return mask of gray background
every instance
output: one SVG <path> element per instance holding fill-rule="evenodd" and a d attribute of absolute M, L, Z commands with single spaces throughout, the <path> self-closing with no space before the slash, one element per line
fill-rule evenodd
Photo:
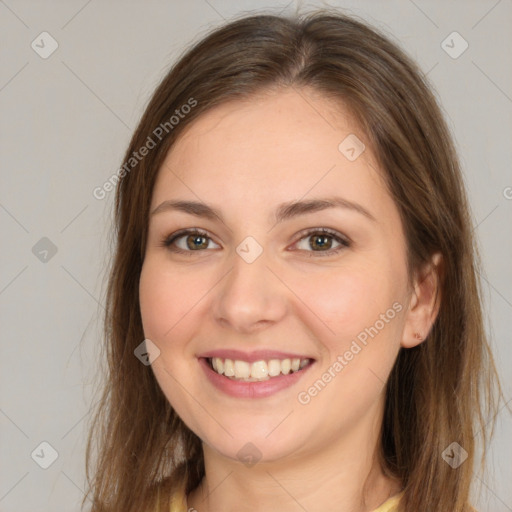
<path fill-rule="evenodd" d="M 78 511 L 84 488 L 84 453 L 89 407 L 97 399 L 98 365 L 105 286 L 105 270 L 110 257 L 109 236 L 113 191 L 103 200 L 96 200 L 91 193 L 118 169 L 131 134 L 152 91 L 169 66 L 190 42 L 197 40 L 206 30 L 243 11 L 292 12 L 325 3 L 200 0 L 180 2 L 148 1 L 0 1 L 0 105 L 1 155 L 0 222 L 2 237 L 0 284 L 1 331 L 0 412 L 0 511 Z M 506 401 L 512 399 L 511 365 L 512 261 L 512 176 L 510 172 L 512 120 L 512 4 L 511 0 L 451 1 L 408 0 L 381 2 L 367 0 L 331 2 L 385 30 L 419 62 L 436 88 L 459 149 L 473 211 L 473 221 L 485 266 L 483 279 L 488 326 L 503 382 Z M 512 511 L 512 418 L 502 408 L 489 460 L 492 471 L 481 480 L 482 495 L 477 502 L 481 512 Z M 448 55 L 440 44 L 456 30 L 470 46 L 457 59 Z M 58 49 L 45 60 L 30 46 L 33 41 L 42 46 L 40 34 L 46 31 L 58 42 Z M 47 441 L 59 455 L 46 470 L 38 465 L 51 462 L 51 450 L 42 443 Z M 463 41 L 447 39 L 453 54 L 461 50 Z M 44 51 L 50 48 L 49 38 L 44 41 Z"/>

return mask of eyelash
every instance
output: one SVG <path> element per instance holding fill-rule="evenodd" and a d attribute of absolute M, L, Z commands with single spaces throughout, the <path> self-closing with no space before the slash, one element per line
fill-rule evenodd
<path fill-rule="evenodd" d="M 305 251 L 311 253 L 310 257 L 320 256 L 320 257 L 333 255 L 338 253 L 342 250 L 351 246 L 351 242 L 347 239 L 341 236 L 335 231 L 325 228 L 319 228 L 300 233 L 301 237 L 297 243 L 306 238 L 316 235 L 328 235 L 341 245 L 339 247 L 325 251 Z M 203 252 L 200 250 L 196 251 L 188 250 L 183 250 L 176 247 L 172 247 L 173 243 L 180 238 L 190 235 L 197 235 L 211 240 L 211 238 L 205 231 L 198 229 L 184 229 L 164 238 L 161 243 L 161 246 L 167 248 L 172 252 L 183 254 L 191 256 L 194 252 Z"/>

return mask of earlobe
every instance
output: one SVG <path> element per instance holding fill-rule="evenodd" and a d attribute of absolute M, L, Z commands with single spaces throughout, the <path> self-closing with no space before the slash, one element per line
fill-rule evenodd
<path fill-rule="evenodd" d="M 421 333 L 416 332 L 414 333 L 414 337 L 417 341 L 418 339 L 418 342 L 422 342 L 424 339 L 424 338 Z"/>
<path fill-rule="evenodd" d="M 442 262 L 442 257 L 441 253 L 435 253 L 428 264 L 427 264 L 416 274 L 410 301 L 409 308 L 406 315 L 406 319 L 402 336 L 401 346 L 405 348 L 411 348 L 416 346 L 425 341 L 437 317 L 439 311 L 441 296 Z"/>

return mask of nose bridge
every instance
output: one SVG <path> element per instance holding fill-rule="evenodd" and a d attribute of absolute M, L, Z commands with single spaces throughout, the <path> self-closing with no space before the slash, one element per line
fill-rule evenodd
<path fill-rule="evenodd" d="M 230 262 L 232 266 L 231 270 L 223 281 L 219 292 L 216 296 L 214 311 L 217 320 L 230 324 L 235 330 L 252 330 L 258 324 L 277 321 L 285 312 L 285 301 L 282 286 L 272 273 L 266 266 L 270 264 L 267 252 L 252 237 L 249 237 L 239 244 L 233 254 Z"/>

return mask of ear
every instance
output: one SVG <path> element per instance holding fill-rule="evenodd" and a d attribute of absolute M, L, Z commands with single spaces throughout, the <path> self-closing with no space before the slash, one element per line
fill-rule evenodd
<path fill-rule="evenodd" d="M 433 254 L 430 261 L 417 271 L 414 280 L 402 337 L 401 346 L 405 348 L 411 348 L 420 344 L 425 340 L 438 314 L 441 299 L 440 289 L 440 285 L 442 274 L 442 256 L 440 252 Z"/>

